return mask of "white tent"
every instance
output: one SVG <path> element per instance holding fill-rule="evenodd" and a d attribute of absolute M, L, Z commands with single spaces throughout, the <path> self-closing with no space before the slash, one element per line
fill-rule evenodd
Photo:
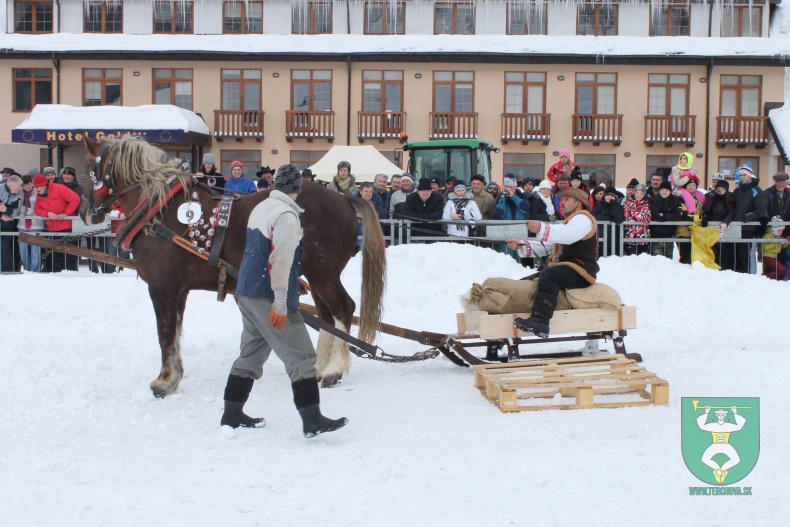
<path fill-rule="evenodd" d="M 388 178 L 394 174 L 401 174 L 403 170 L 391 162 L 371 145 L 361 146 L 348 146 L 334 145 L 315 165 L 309 167 L 318 180 L 331 181 L 337 173 L 337 166 L 340 161 L 348 161 L 351 165 L 351 172 L 357 182 L 372 181 L 375 176 L 380 173 L 386 174 Z"/>

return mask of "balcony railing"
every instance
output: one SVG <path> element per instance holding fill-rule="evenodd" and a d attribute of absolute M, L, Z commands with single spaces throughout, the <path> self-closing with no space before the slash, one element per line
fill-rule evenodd
<path fill-rule="evenodd" d="M 260 142 L 264 137 L 264 116 L 265 112 L 261 111 L 231 110 L 215 110 L 214 135 L 218 142 L 226 138 L 231 138 L 240 141 L 246 138 L 253 138 Z"/>
<path fill-rule="evenodd" d="M 645 122 L 644 142 L 651 146 L 656 143 L 663 143 L 667 145 L 682 143 L 692 147 L 696 142 L 696 133 L 695 126 L 696 116 L 669 116 L 648 115 L 644 116 Z"/>
<path fill-rule="evenodd" d="M 286 110 L 286 140 L 289 142 L 296 138 L 306 139 L 309 143 L 316 139 L 326 139 L 332 143 L 334 139 L 334 111 L 302 111 Z"/>
<path fill-rule="evenodd" d="M 543 113 L 517 114 L 511 113 L 503 113 L 501 116 L 501 141 L 506 144 L 510 141 L 520 141 L 524 144 L 528 144 L 531 141 L 541 141 L 545 144 L 548 144 L 550 140 L 550 118 L 551 114 Z"/>
<path fill-rule="evenodd" d="M 762 147 L 767 146 L 769 135 L 767 124 L 768 118 L 757 116 L 750 117 L 728 116 L 717 116 L 717 145 L 722 146 L 733 144 L 740 146 L 752 145 Z"/>
<path fill-rule="evenodd" d="M 430 124 L 429 139 L 462 139 L 477 138 L 478 128 L 478 116 L 477 112 L 465 113 L 441 112 L 430 112 Z"/>
<path fill-rule="evenodd" d="M 623 114 L 573 114 L 572 119 L 572 132 L 573 142 L 577 145 L 581 142 L 591 142 L 596 145 L 602 142 L 611 142 L 618 146 L 622 141 L 622 126 Z"/>
<path fill-rule="evenodd" d="M 363 143 L 365 139 L 377 139 L 381 141 L 385 139 L 395 139 L 399 138 L 401 132 L 405 131 L 405 126 L 406 112 L 362 112 L 361 110 L 358 114 L 358 140 Z"/>

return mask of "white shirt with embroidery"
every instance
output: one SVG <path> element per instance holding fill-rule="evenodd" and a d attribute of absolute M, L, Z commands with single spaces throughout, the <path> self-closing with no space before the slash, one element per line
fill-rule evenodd
<path fill-rule="evenodd" d="M 541 228 L 534 239 L 520 241 L 525 245 L 518 247 L 518 254 L 522 257 L 538 256 L 543 257 L 552 254 L 554 244 L 569 245 L 582 239 L 592 230 L 593 226 L 592 220 L 586 215 L 582 214 L 577 214 L 571 220 L 566 223 L 551 224 L 547 223 L 541 223 Z"/>

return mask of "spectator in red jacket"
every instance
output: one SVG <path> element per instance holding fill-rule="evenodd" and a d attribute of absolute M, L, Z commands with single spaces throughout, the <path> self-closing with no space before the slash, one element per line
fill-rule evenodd
<path fill-rule="evenodd" d="M 579 166 L 570 160 L 570 152 L 566 149 L 562 149 L 559 154 L 559 161 L 551 166 L 547 174 L 548 179 L 553 183 L 555 183 L 558 176 L 562 174 L 566 174 L 570 177 L 577 173 L 581 180 L 581 174 Z"/>
<path fill-rule="evenodd" d="M 80 204 L 80 196 L 66 186 L 49 181 L 43 174 L 38 174 L 32 180 L 37 193 L 34 209 L 37 216 L 48 218 L 46 222 L 48 232 L 70 232 L 72 228 L 71 221 L 64 218 L 75 215 Z M 45 271 L 58 272 L 65 269 L 77 271 L 77 257 L 54 251 L 44 264 Z"/>

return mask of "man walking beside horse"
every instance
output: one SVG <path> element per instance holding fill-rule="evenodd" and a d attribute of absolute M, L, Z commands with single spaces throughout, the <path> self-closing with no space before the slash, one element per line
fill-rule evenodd
<path fill-rule="evenodd" d="M 532 315 L 526 319 L 517 316 L 513 323 L 519 330 L 532 333 L 540 338 L 548 338 L 550 321 L 556 308 L 559 292 L 563 290 L 587 287 L 595 283 L 599 267 L 597 263 L 598 254 L 597 223 L 591 212 L 591 207 L 587 193 L 577 188 L 572 188 L 558 194 L 562 199 L 562 212 L 567 218 L 560 224 L 552 224 L 536 221 L 527 221 L 526 226 L 529 231 L 536 234 L 534 241 L 508 240 L 507 247 L 517 251 L 522 258 L 536 256 L 540 257 L 550 255 L 548 265 L 540 274 L 538 280 L 538 289 L 534 301 Z"/>
<path fill-rule="evenodd" d="M 303 434 L 308 437 L 339 429 L 347 424 L 347 418 L 329 419 L 321 414 L 319 404 L 319 388 L 316 376 L 316 353 L 299 310 L 299 295 L 310 289 L 300 278 L 301 244 L 302 237 L 301 216 L 303 211 L 295 202 L 302 186 L 301 175 L 293 164 L 280 166 L 270 196 L 252 210 L 247 225 L 246 244 L 240 268 L 235 298 L 242 315 L 243 327 L 239 356 L 233 364 L 224 393 L 225 407 L 221 422 L 223 426 L 256 428 L 264 426 L 265 419 L 247 416 L 243 410 L 255 380 L 261 379 L 263 366 L 273 349 L 284 363 L 291 382 L 295 404 L 303 421 Z"/>

